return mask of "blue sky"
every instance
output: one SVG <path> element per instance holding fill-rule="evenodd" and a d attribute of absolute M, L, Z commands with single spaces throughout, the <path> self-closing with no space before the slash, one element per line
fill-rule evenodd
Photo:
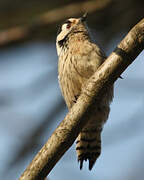
<path fill-rule="evenodd" d="M 56 106 L 63 102 L 57 79 L 57 57 L 54 42 L 50 43 L 38 42 L 40 43 L 28 43 L 0 51 L 0 115 L 1 119 L 0 124 L 0 170 L 1 178 L 8 180 L 13 180 L 17 179 L 31 160 L 34 155 L 46 141 L 50 135 L 64 117 L 67 111 L 65 104 L 61 107 L 54 116 L 50 114 Z M 119 79 L 115 84 L 115 94 L 113 102 L 111 105 L 111 111 L 109 119 L 104 128 L 102 138 L 102 153 L 100 157 L 97 161 L 93 170 L 90 173 L 87 168 L 87 163 L 85 164 L 84 168 L 81 172 L 76 159 L 75 144 L 68 150 L 49 175 L 50 180 L 72 179 L 111 180 L 130 180 L 142 179 L 144 175 L 142 165 L 143 167 L 144 133 L 143 129 L 144 127 L 144 113 L 143 109 L 144 105 L 144 60 L 143 62 L 144 52 L 142 52 L 137 59 L 123 74 L 123 80 Z M 13 159 L 17 154 L 23 143 L 29 139 L 31 132 L 38 128 L 46 120 L 45 116 L 49 118 L 43 132 L 40 137 L 38 137 L 37 147 L 30 152 L 24 159 L 13 164 Z M 112 51 L 118 40 L 113 41 L 107 46 L 108 52 Z M 8 170 L 9 168 L 9 173 L 4 173 Z"/>

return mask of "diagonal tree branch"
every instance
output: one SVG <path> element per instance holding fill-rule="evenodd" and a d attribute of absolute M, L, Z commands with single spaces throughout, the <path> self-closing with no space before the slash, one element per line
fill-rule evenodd
<path fill-rule="evenodd" d="M 134 60 L 144 48 L 144 19 L 142 19 L 128 34 L 121 42 L 117 47 L 110 55 L 107 59 L 99 68 L 95 73 L 89 80 L 86 87 L 83 89 L 81 94 L 76 103 L 72 108 L 65 118 L 60 124 L 51 136 L 47 142 L 35 157 L 31 163 L 27 168 L 22 175 L 19 180 L 43 180 L 52 169 L 57 162 L 73 143 L 78 135 L 80 131 L 85 124 L 87 118 L 93 109 L 93 102 L 99 100 L 104 93 L 106 88 L 114 83 L 121 74 Z"/>

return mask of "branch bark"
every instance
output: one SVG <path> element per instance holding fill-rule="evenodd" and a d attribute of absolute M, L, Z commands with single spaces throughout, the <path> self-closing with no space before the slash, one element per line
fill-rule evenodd
<path fill-rule="evenodd" d="M 121 74 L 134 60 L 144 48 L 144 19 L 143 19 L 136 25 L 135 25 L 127 35 L 120 43 L 117 47 L 89 80 L 85 88 L 83 89 L 81 94 L 76 103 L 72 108 L 65 118 L 60 124 L 51 136 L 47 142 L 35 157 L 31 163 L 24 172 L 21 176 L 19 180 L 40 180 L 44 179 L 52 169 L 57 162 L 73 143 L 81 130 L 84 126 L 86 122 L 85 121 L 86 117 L 88 117 L 91 112 L 93 108 L 93 102 L 99 100 L 105 91 L 106 88 L 114 83 Z"/>

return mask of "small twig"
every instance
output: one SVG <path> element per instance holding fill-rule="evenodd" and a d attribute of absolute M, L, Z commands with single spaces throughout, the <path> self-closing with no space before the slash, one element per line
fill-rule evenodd
<path fill-rule="evenodd" d="M 51 136 L 47 142 L 35 157 L 31 163 L 24 172 L 21 176 L 19 180 L 40 180 L 44 179 L 53 168 L 57 162 L 73 143 L 81 130 L 84 126 L 87 118 L 90 114 L 93 108 L 93 100 L 95 101 L 101 97 L 107 87 L 112 85 L 121 74 L 135 59 L 144 48 L 144 19 L 142 19 L 128 34 L 111 54 L 107 59 L 99 68 L 96 72 L 89 80 L 86 87 L 82 91 L 82 93 L 78 99 L 76 104 L 72 108 L 65 118 L 57 128 Z"/>

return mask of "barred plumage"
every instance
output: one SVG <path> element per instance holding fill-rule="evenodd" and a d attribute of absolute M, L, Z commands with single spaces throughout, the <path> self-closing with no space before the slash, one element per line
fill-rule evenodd
<path fill-rule="evenodd" d="M 92 43 L 87 29 L 83 21 L 85 18 L 70 18 L 63 24 L 61 28 L 57 37 L 56 43 L 59 60 L 58 67 L 59 81 L 63 96 L 69 109 L 70 109 L 77 100 L 81 92 L 81 90 L 85 85 L 85 84 L 90 77 L 105 60 L 105 55 L 96 44 Z M 76 144 L 76 148 L 78 159 L 80 163 L 80 170 L 83 165 L 83 161 L 89 160 L 89 169 L 91 170 L 96 160 L 99 156 L 101 152 L 101 133 L 103 126 L 107 119 L 110 111 L 109 104 L 112 99 L 113 95 L 113 87 L 109 87 L 106 92 L 102 99 L 100 99 L 98 103 L 97 101 L 94 108 L 92 111 L 90 118 L 85 126 L 82 130 L 77 139 Z"/>

